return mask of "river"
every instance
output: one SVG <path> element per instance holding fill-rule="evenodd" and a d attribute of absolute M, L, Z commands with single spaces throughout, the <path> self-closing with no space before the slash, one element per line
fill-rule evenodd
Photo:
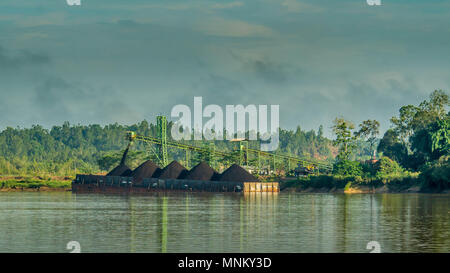
<path fill-rule="evenodd" d="M 255 194 L 189 193 L 162 193 L 144 196 L 124 195 L 76 194 L 69 192 L 2 192 L 0 196 L 0 252 L 71 252 L 66 247 L 69 241 L 78 241 L 81 252 L 296 252 L 369 252 L 366 245 L 371 241 L 376 241 L 382 252 L 450 252 L 450 195 L 428 194 L 343 194 L 259 193 Z"/>

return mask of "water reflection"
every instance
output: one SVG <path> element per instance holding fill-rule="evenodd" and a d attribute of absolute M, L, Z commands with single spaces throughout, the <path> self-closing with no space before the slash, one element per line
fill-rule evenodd
<path fill-rule="evenodd" d="M 240 194 L 177 193 L 166 194 L 160 193 L 147 196 L 129 196 L 61 193 L 17 193 L 0 193 L 0 252 L 66 252 L 66 243 L 73 240 L 80 242 L 83 252 L 318 252 L 368 252 L 365 245 L 370 241 L 380 241 L 382 252 L 450 252 L 450 195 L 400 194 L 349 195 L 341 194 L 252 193 Z"/>

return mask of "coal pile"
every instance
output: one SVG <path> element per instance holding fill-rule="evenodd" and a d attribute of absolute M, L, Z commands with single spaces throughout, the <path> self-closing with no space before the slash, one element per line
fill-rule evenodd
<path fill-rule="evenodd" d="M 133 170 L 129 169 L 125 171 L 124 171 L 121 176 L 124 177 L 131 177 L 132 175 L 132 171 Z"/>
<path fill-rule="evenodd" d="M 157 164 L 149 160 L 143 163 L 133 171 L 124 163 L 129 149 L 129 144 L 122 157 L 120 164 L 108 173 L 107 176 L 116 176 L 133 177 L 134 183 L 141 183 L 146 178 L 175 179 L 195 180 L 204 181 L 222 181 L 245 182 L 259 182 L 259 179 L 254 176 L 238 165 L 235 164 L 226 170 L 221 174 L 218 173 L 205 162 L 201 162 L 189 171 L 178 162 L 174 160 L 162 170 Z"/>
<path fill-rule="evenodd" d="M 127 166 L 125 164 L 126 157 L 128 153 L 130 146 L 130 144 L 128 144 L 127 148 L 126 148 L 122 157 L 121 160 L 120 164 L 108 173 L 106 176 L 131 176 L 132 172 L 130 168 Z"/>
<path fill-rule="evenodd" d="M 212 177 L 211 176 L 211 181 L 220 181 L 221 175 L 220 173 L 214 173 Z"/>
<path fill-rule="evenodd" d="M 254 176 L 248 172 L 243 168 L 236 164 L 233 164 L 233 165 L 223 172 L 220 176 L 219 181 L 225 181 L 244 182 L 259 182 L 259 179 Z"/>
<path fill-rule="evenodd" d="M 121 164 L 119 165 L 109 172 L 106 176 L 129 176 L 132 172 L 130 168 L 124 164 Z"/>
<path fill-rule="evenodd" d="M 168 165 L 159 172 L 158 173 L 153 175 L 152 177 L 156 177 L 162 179 L 176 179 L 181 176 L 186 176 L 184 175 L 188 172 L 186 168 L 184 168 L 181 164 L 174 160 Z"/>
<path fill-rule="evenodd" d="M 193 168 L 184 176 L 180 177 L 181 179 L 194 180 L 210 181 L 213 177 L 214 176 L 219 174 L 205 162 L 201 162 Z"/>
<path fill-rule="evenodd" d="M 153 162 L 149 160 L 143 163 L 133 171 L 131 175 L 134 179 L 134 181 L 138 183 L 142 182 L 144 178 L 148 178 L 152 177 L 155 173 L 156 172 L 161 170 L 160 167 Z"/>

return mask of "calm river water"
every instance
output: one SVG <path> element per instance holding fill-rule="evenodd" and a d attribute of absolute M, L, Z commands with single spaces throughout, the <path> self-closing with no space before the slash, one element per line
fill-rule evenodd
<path fill-rule="evenodd" d="M 450 195 L 406 194 L 303 194 L 291 193 L 269 194 L 206 194 L 196 193 L 156 194 L 149 196 L 128 196 L 85 194 L 73 194 L 69 192 L 10 192 L 0 194 L 0 252 L 70 252 L 65 247 L 70 240 L 79 242 L 82 252 L 370 252 L 366 248 L 368 241 L 378 241 L 382 252 L 450 252 Z"/>

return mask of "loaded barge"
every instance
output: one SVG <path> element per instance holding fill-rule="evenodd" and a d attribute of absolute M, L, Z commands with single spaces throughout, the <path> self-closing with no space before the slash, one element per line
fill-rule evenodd
<path fill-rule="evenodd" d="M 122 163 L 106 175 L 86 175 L 78 174 L 72 184 L 72 191 L 76 193 L 141 193 L 167 191 L 211 192 L 279 192 L 279 182 L 262 182 L 248 172 L 243 168 L 235 164 L 220 174 L 210 167 L 204 162 L 200 163 L 189 171 L 182 166 L 178 162 L 174 161 L 162 169 L 150 161 L 146 161 L 133 171 Z"/>
<path fill-rule="evenodd" d="M 180 180 L 182 179 L 164 179 L 152 178 L 144 179 L 143 183 L 139 184 L 135 184 L 132 178 L 128 177 L 119 177 L 90 175 L 77 175 L 76 179 L 72 183 L 72 191 L 76 193 L 122 193 L 120 192 L 140 193 L 160 191 L 184 191 L 207 192 L 279 192 L 279 182 L 244 182 L 222 181 Z"/>

